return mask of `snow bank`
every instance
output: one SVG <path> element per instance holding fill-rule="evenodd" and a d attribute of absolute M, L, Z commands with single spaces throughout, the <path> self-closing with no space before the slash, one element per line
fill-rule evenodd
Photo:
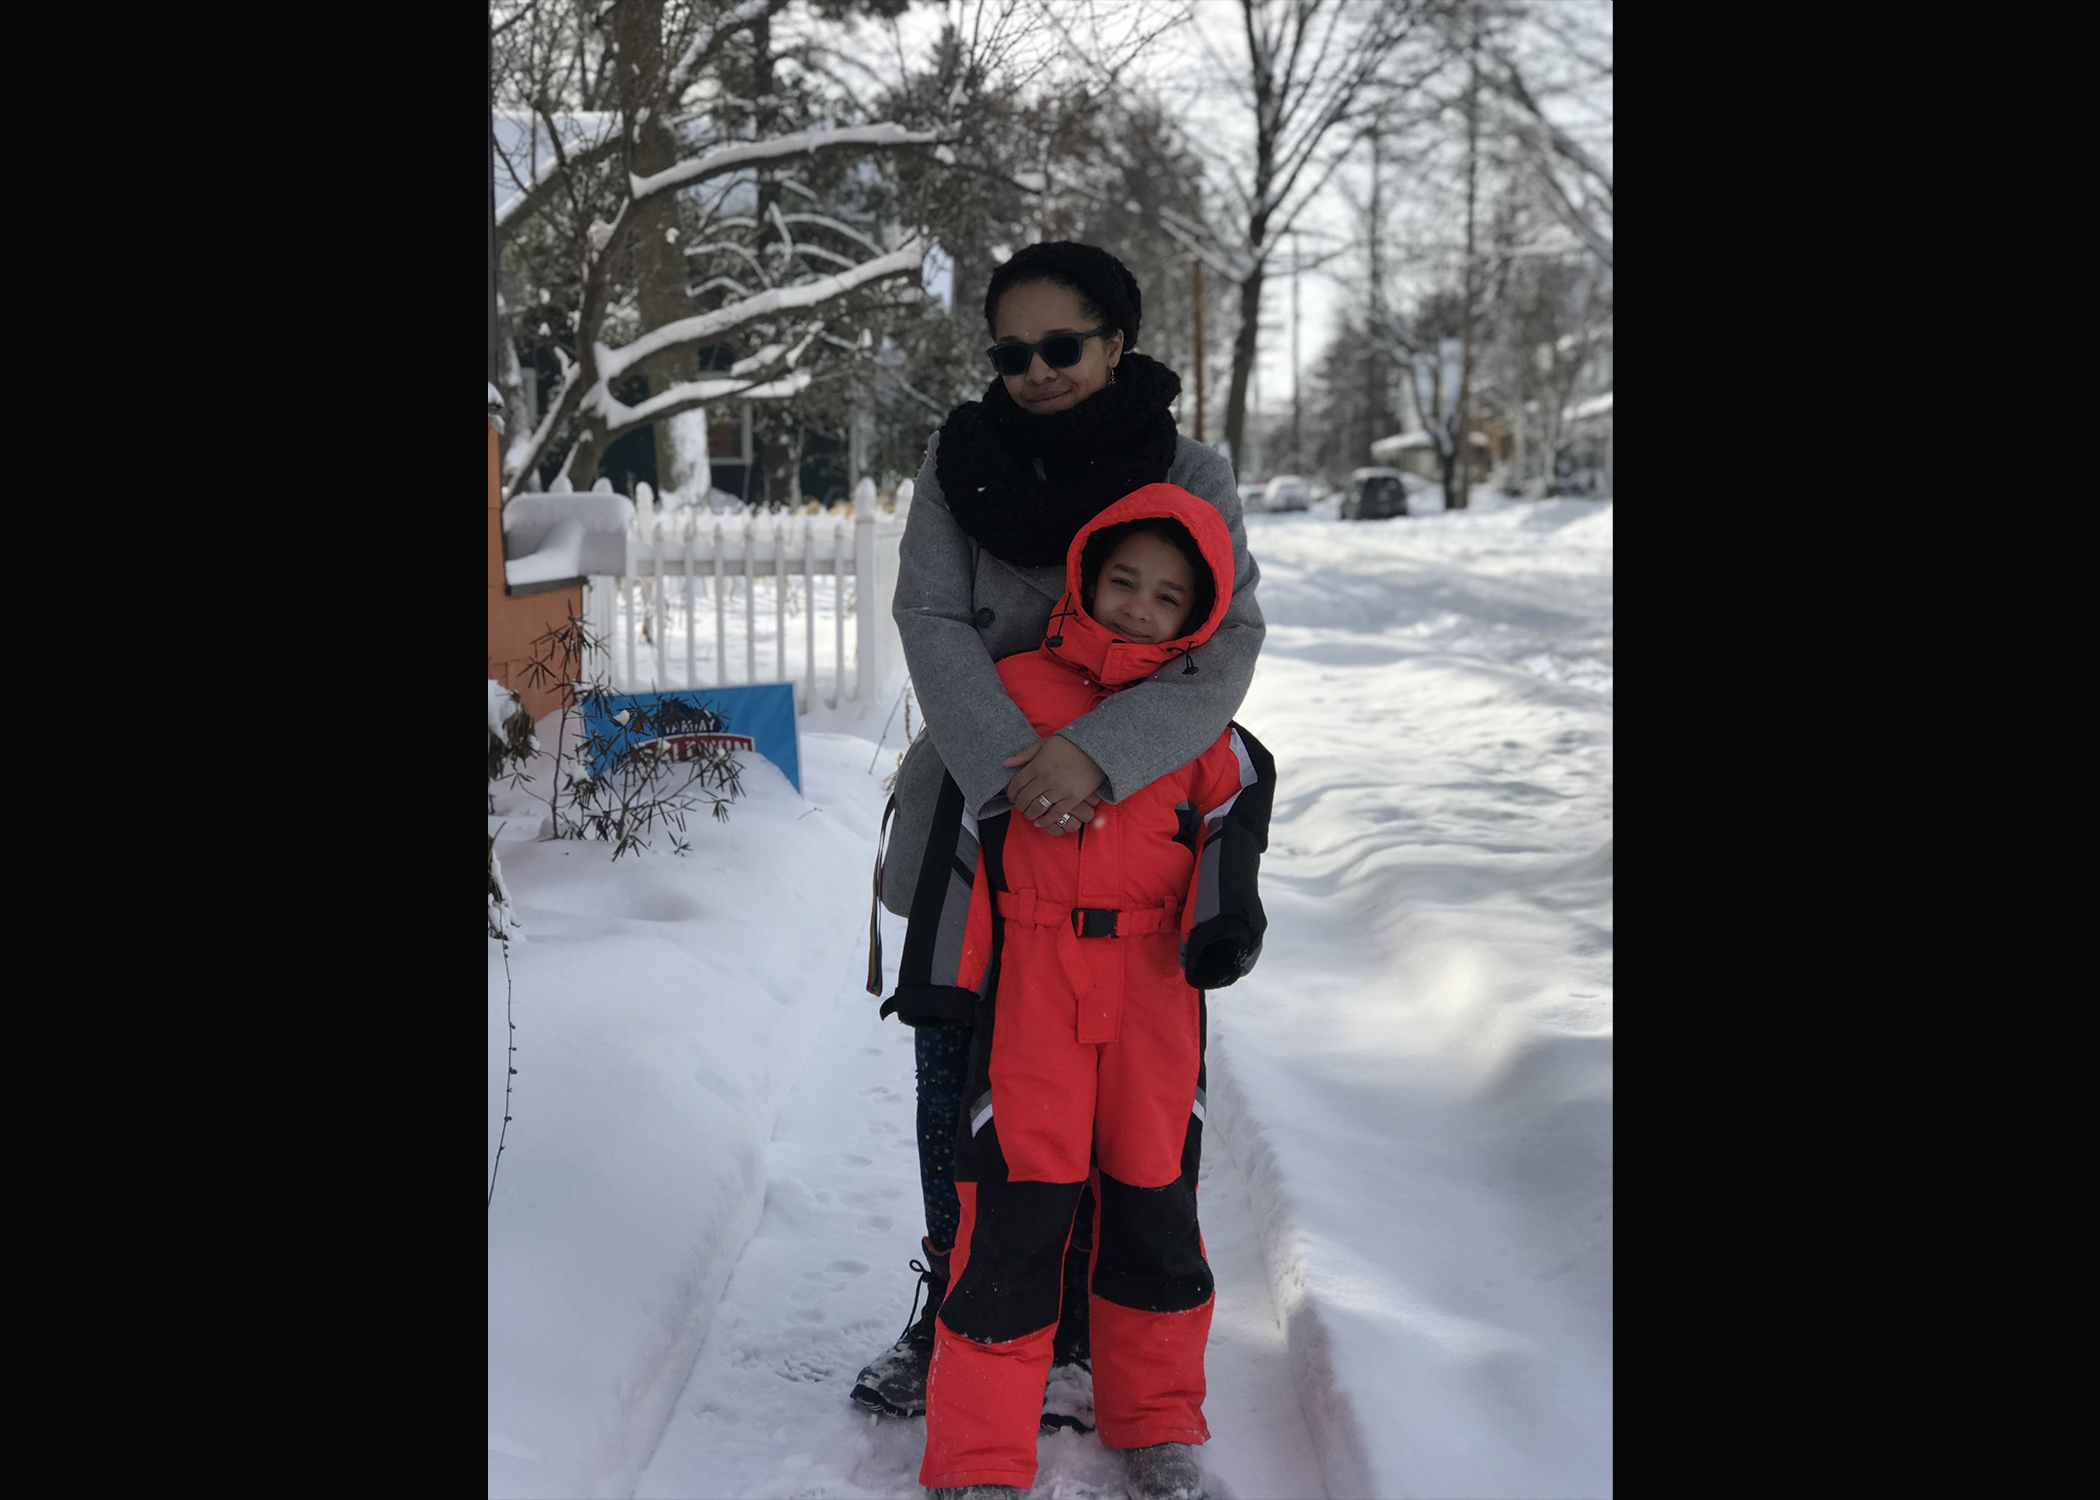
<path fill-rule="evenodd" d="M 493 1496 L 629 1496 L 703 1343 L 713 1311 L 765 1202 L 764 1151 L 778 1108 L 840 983 L 839 962 L 864 930 L 874 817 L 805 803 L 770 764 L 751 758 L 729 823 L 692 819 L 689 857 L 658 851 L 613 863 L 604 844 L 534 841 L 545 805 L 496 789 L 505 871 L 521 923 L 508 952 L 518 1074 L 489 1216 L 489 1493 Z M 501 1126 L 506 975 L 501 943 L 489 942 L 491 1158 Z M 805 760 L 821 769 L 833 736 L 805 736 Z M 543 788 L 551 770 L 543 756 L 531 768 Z M 553 744 L 553 720 L 540 725 L 542 744 Z"/>
<path fill-rule="evenodd" d="M 1241 719 L 1276 752 L 1280 789 L 1263 883 L 1272 927 L 1256 974 L 1214 997 L 1211 1082 L 1221 1134 L 1246 1176 L 1328 1492 L 1340 1496 L 1597 1496 L 1611 1493 L 1611 507 L 1593 502 L 1558 501 L 1363 524 L 1258 516 L 1248 524 L 1271 632 Z"/>

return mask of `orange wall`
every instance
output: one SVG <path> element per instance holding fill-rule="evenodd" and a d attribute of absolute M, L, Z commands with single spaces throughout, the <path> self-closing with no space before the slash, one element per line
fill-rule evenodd
<path fill-rule="evenodd" d="M 534 689 L 527 687 L 523 667 L 532 655 L 531 642 L 550 628 L 565 623 L 572 611 L 580 616 L 583 606 L 580 585 L 513 598 L 505 593 L 501 513 L 502 497 L 498 435 L 493 423 L 488 424 L 488 676 L 517 692 L 535 721 L 560 707 L 556 688 Z"/>

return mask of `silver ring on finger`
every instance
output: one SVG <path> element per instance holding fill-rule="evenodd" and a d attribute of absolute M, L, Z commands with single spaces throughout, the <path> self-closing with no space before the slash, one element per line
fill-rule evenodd
<path fill-rule="evenodd" d="M 1036 800 L 1040 807 L 1044 811 L 1048 811 L 1054 804 L 1053 800 L 1046 795 L 1039 795 Z"/>
<path fill-rule="evenodd" d="M 1056 826 L 1063 828 L 1070 824 L 1073 821 L 1071 813 L 1065 813 L 1056 820 Z"/>

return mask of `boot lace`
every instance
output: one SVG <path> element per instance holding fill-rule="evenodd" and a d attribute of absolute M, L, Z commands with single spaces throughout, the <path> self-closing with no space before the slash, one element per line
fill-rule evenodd
<path fill-rule="evenodd" d="M 900 1346 L 913 1340 L 920 1330 L 920 1317 L 919 1312 L 921 1295 L 928 1292 L 932 1285 L 933 1273 L 930 1268 L 914 1257 L 909 1263 L 909 1268 L 920 1273 L 920 1281 L 914 1292 L 913 1304 L 905 1326 L 897 1341 Z M 930 1317 L 933 1307 L 930 1295 L 927 1301 L 927 1310 Z"/>

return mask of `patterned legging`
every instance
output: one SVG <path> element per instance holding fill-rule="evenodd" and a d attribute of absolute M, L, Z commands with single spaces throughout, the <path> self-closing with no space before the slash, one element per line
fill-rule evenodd
<path fill-rule="evenodd" d="M 931 1021 L 915 1028 L 918 1148 L 928 1241 L 942 1253 L 952 1248 L 959 1226 L 960 1205 L 955 1185 L 955 1140 L 964 1100 L 973 1030 L 968 1023 Z M 1091 1185 L 1082 1192 L 1070 1241 L 1074 1252 L 1090 1251 L 1093 1214 Z"/>
<path fill-rule="evenodd" d="M 973 1028 L 962 1022 L 921 1023 L 915 1030 L 918 1147 L 928 1240 L 940 1251 L 952 1247 L 959 1227 L 959 1203 L 954 1174 L 955 1141 L 966 1082 Z"/>

